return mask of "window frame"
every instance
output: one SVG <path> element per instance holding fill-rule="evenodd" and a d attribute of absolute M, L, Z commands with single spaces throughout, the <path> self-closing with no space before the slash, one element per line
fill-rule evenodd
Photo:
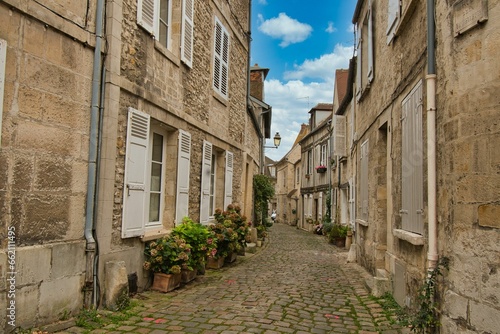
<path fill-rule="evenodd" d="M 147 171 L 147 180 L 145 192 L 145 209 L 147 213 L 144 226 L 146 231 L 151 230 L 155 230 L 163 227 L 163 215 L 165 203 L 164 204 L 165 192 L 166 159 L 167 151 L 166 152 L 167 144 L 168 133 L 160 127 L 152 122 L 150 127 L 148 152 Z M 156 221 L 151 221 L 151 192 L 152 194 L 151 185 L 151 181 L 153 168 L 152 167 L 153 163 L 159 163 L 153 161 L 154 135 L 156 134 L 162 136 L 162 145 L 161 150 L 162 156 L 160 176 L 160 190 L 155 192 L 160 193 L 158 220 Z"/>

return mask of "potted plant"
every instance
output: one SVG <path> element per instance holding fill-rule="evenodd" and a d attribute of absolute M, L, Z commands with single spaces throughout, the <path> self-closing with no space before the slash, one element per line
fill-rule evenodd
<path fill-rule="evenodd" d="M 145 249 L 145 255 L 146 259 L 143 265 L 144 269 L 153 272 L 154 276 L 152 289 L 164 292 L 170 291 L 180 286 L 182 268 L 189 268 L 189 262 L 191 246 L 178 236 L 170 235 L 147 243 Z"/>
<path fill-rule="evenodd" d="M 323 165 L 320 165 L 316 167 L 315 168 L 317 172 L 318 173 L 322 173 L 326 172 L 327 168 L 327 167 Z"/>
<path fill-rule="evenodd" d="M 190 219 L 189 217 L 185 217 L 182 223 L 174 228 L 171 235 L 177 236 L 184 240 L 191 248 L 190 256 L 187 264 L 187 268 L 182 268 L 182 282 L 186 283 L 194 279 L 199 271 L 203 275 L 208 255 L 212 254 L 212 251 L 216 249 L 216 243 L 211 232 L 209 231 L 207 227 Z"/>
<path fill-rule="evenodd" d="M 235 225 L 230 219 L 225 219 L 221 222 L 218 222 L 208 227 L 216 241 L 216 251 L 209 255 L 207 265 L 208 268 L 218 269 L 223 265 L 225 258 L 232 254 L 233 252 L 237 251 L 239 246 L 238 241 L 238 236 Z"/>
<path fill-rule="evenodd" d="M 329 233 L 327 234 L 329 242 L 334 244 L 339 247 L 345 247 L 345 244 L 347 233 L 349 229 L 348 225 L 334 224 L 333 225 Z"/>
<path fill-rule="evenodd" d="M 239 205 L 233 204 L 229 204 L 226 211 L 216 210 L 214 216 L 217 222 L 223 224 L 225 220 L 230 220 L 233 224 L 234 231 L 238 234 L 236 249 L 239 255 L 244 255 L 246 244 L 246 238 L 248 234 L 250 229 L 251 223 L 247 223 L 246 217 L 241 215 L 241 209 Z"/>

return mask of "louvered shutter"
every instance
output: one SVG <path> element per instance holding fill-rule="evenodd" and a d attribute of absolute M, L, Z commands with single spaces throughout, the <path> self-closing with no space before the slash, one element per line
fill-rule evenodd
<path fill-rule="evenodd" d="M 211 213 L 209 212 L 210 204 L 210 190 L 211 176 L 212 154 L 212 144 L 204 140 L 203 145 L 203 156 L 201 170 L 201 187 L 200 210 L 200 222 L 203 224 L 207 224 Z"/>
<path fill-rule="evenodd" d="M 224 205 L 224 209 L 225 209 L 229 206 L 228 205 L 232 203 L 233 179 L 233 160 L 234 156 L 232 152 L 226 151 L 226 158 L 225 179 L 225 186 Z"/>
<path fill-rule="evenodd" d="M 360 199 L 361 209 L 360 216 L 364 221 L 368 221 L 369 214 L 368 213 L 368 185 L 369 187 L 368 180 L 368 141 L 366 141 L 361 145 L 361 149 L 360 158 L 361 158 L 360 165 L 361 170 L 360 171 Z"/>
<path fill-rule="evenodd" d="M 0 146 L 1 144 L 2 130 L 2 126 L 3 104 L 4 96 L 5 76 L 6 54 L 7 48 L 7 42 L 4 40 L 0 40 Z"/>
<path fill-rule="evenodd" d="M 356 206 L 355 202 L 356 200 L 355 195 L 356 191 L 355 186 L 355 180 L 354 178 L 349 181 L 349 197 L 350 217 L 350 222 L 352 226 L 355 226 L 356 212 Z"/>
<path fill-rule="evenodd" d="M 408 96 L 403 100 L 402 111 L 402 207 L 400 211 L 403 229 L 414 233 L 423 234 L 423 147 L 422 111 L 423 107 L 422 102 L 422 87 L 421 80 Z"/>
<path fill-rule="evenodd" d="M 216 90 L 224 96 L 227 96 L 228 92 L 228 73 L 229 51 L 229 34 L 225 29 L 220 21 L 216 18 L 215 25 L 215 34 L 214 57 L 214 78 L 213 85 Z"/>
<path fill-rule="evenodd" d="M 318 217 L 317 217 L 319 221 L 322 221 L 323 207 L 323 193 L 321 192 L 319 193 L 318 206 L 319 204 L 318 213 Z"/>
<path fill-rule="evenodd" d="M 374 76 L 374 68 L 373 47 L 373 22 L 372 20 L 373 16 L 371 4 L 371 0 L 370 2 L 368 14 L 368 40 L 366 46 L 367 44 L 368 52 L 368 68 L 367 75 L 368 83 L 372 83 Z"/>
<path fill-rule="evenodd" d="M 191 141 L 191 135 L 187 132 L 179 130 L 178 145 L 178 156 L 177 179 L 176 204 L 176 219 L 175 223 L 178 224 L 182 223 L 182 219 L 188 215 L 189 203 L 189 192 L 190 170 Z"/>
<path fill-rule="evenodd" d="M 143 235 L 147 211 L 145 206 L 146 200 L 146 182 L 147 178 L 146 174 L 147 168 L 150 119 L 149 115 L 129 107 L 128 117 L 127 140 L 125 163 L 124 192 L 122 227 L 122 238 L 134 237 Z"/>
<path fill-rule="evenodd" d="M 346 157 L 346 116 L 334 115 L 334 154 L 340 157 Z"/>
<path fill-rule="evenodd" d="M 138 0 L 137 5 L 137 22 L 152 35 L 154 35 L 156 30 L 156 25 L 157 23 L 155 18 L 158 11 L 158 6 L 159 2 L 154 0 Z"/>
<path fill-rule="evenodd" d="M 358 35 L 357 48 L 356 63 L 357 61 L 356 68 L 356 96 L 358 102 L 361 98 L 362 94 L 362 51 L 363 53 L 362 46 L 362 23 L 358 23 Z"/>
<path fill-rule="evenodd" d="M 183 0 L 182 3 L 183 6 L 182 11 L 182 26 L 181 49 L 181 59 L 184 63 L 190 67 L 192 67 L 193 50 L 194 38 L 193 34 L 194 26 L 194 0 Z"/>
<path fill-rule="evenodd" d="M 395 31 L 398 23 L 399 22 L 400 12 L 400 0 L 388 0 L 388 25 L 386 33 L 387 35 L 387 45 L 391 42 L 395 35 Z"/>

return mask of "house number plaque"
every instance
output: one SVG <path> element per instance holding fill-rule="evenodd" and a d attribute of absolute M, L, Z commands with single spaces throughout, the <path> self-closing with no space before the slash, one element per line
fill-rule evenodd
<path fill-rule="evenodd" d="M 456 37 L 473 28 L 483 22 L 488 21 L 488 4 L 487 0 L 458 0 L 453 6 L 453 18 L 454 36 Z"/>

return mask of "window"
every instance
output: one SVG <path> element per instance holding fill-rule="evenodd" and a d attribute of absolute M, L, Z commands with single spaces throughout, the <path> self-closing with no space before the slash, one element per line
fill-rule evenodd
<path fill-rule="evenodd" d="M 366 12 L 360 21 L 357 22 L 358 39 L 357 44 L 357 67 L 356 90 L 356 97 L 358 101 L 362 98 L 363 94 L 369 89 L 374 77 L 373 41 L 373 36 L 372 34 L 373 30 L 372 15 L 371 0 L 369 0 Z"/>
<path fill-rule="evenodd" d="M 422 81 L 420 81 L 402 102 L 402 202 L 402 207 L 400 211 L 403 229 L 414 233 L 423 234 L 423 161 L 422 114 L 423 105 L 422 96 Z"/>
<path fill-rule="evenodd" d="M 0 143 L 1 145 L 2 123 L 3 106 L 4 94 L 5 74 L 6 54 L 7 46 L 7 42 L 4 40 L 0 39 Z"/>
<path fill-rule="evenodd" d="M 203 150 L 201 184 L 200 215 L 200 223 L 207 224 L 211 221 L 217 208 L 226 209 L 228 204 L 232 203 L 233 169 L 233 163 L 234 155 L 230 152 L 217 149 L 208 141 L 203 141 Z"/>
<path fill-rule="evenodd" d="M 327 144 L 322 144 L 321 147 L 321 152 L 320 165 L 327 166 Z"/>
<path fill-rule="evenodd" d="M 361 144 L 360 161 L 360 204 L 361 208 L 360 212 L 359 217 L 367 223 L 369 217 L 368 212 L 368 188 L 369 184 L 368 183 L 368 140 Z"/>
<path fill-rule="evenodd" d="M 122 227 L 122 238 L 143 236 L 149 231 L 164 229 L 164 221 L 173 219 L 173 204 L 165 211 L 166 185 L 166 174 L 167 141 L 168 136 L 167 132 L 152 122 L 148 114 L 129 108 L 128 119 L 126 152 L 125 161 Z M 187 216 L 190 160 L 190 134 L 181 131 L 181 135 L 179 143 L 179 149 L 177 179 L 177 200 L 175 210 L 176 223 L 182 221 L 182 217 Z M 170 212 L 170 217 L 163 218 L 165 212 Z M 172 191 L 170 198 L 174 195 Z"/>
<path fill-rule="evenodd" d="M 296 183 L 299 184 L 300 180 L 300 167 L 296 167 L 296 174 L 295 172 L 296 176 Z"/>
<path fill-rule="evenodd" d="M 391 44 L 390 43 L 395 36 L 396 29 L 398 24 L 399 24 L 400 14 L 400 0 L 389 0 L 388 3 L 388 25 L 386 33 L 387 35 L 387 44 Z"/>
<path fill-rule="evenodd" d="M 166 48 L 170 48 L 170 41 L 169 43 L 171 28 L 171 0 L 138 0 L 138 6 L 137 19 L 139 24 L 155 37 L 156 40 Z"/>
<path fill-rule="evenodd" d="M 355 180 L 354 178 L 349 180 L 349 209 L 350 217 L 349 219 L 351 226 L 356 226 L 355 224 L 356 214 L 355 195 L 356 190 L 355 187 Z"/>
<path fill-rule="evenodd" d="M 215 90 L 223 96 L 226 97 L 228 96 L 228 79 L 229 44 L 230 40 L 228 31 L 216 17 L 215 21 L 214 44 L 213 86 Z"/>
<path fill-rule="evenodd" d="M 334 154 L 340 157 L 344 157 L 347 155 L 346 146 L 347 146 L 346 141 L 346 116 L 334 115 Z"/>
<path fill-rule="evenodd" d="M 137 20 L 138 24 L 155 37 L 158 42 L 166 48 L 172 50 L 171 40 L 174 28 L 173 29 L 172 13 L 179 8 L 172 8 L 172 0 L 138 0 L 137 5 Z M 190 67 L 192 67 L 193 30 L 194 4 L 194 0 L 182 0 L 181 34 L 181 60 Z"/>
<path fill-rule="evenodd" d="M 165 136 L 153 130 L 151 137 L 150 148 L 150 168 L 149 197 L 149 219 L 146 223 L 146 228 L 161 225 L 162 205 L 161 199 L 163 191 L 163 187 L 165 155 L 164 151 L 165 149 Z"/>

